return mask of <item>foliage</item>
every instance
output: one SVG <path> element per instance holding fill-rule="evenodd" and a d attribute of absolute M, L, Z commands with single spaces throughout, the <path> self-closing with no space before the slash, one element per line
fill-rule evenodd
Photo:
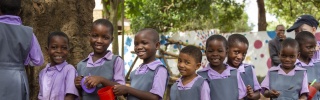
<path fill-rule="evenodd" d="M 219 28 L 221 32 L 246 31 L 250 31 L 251 27 L 247 23 L 248 18 L 244 11 L 244 4 L 235 2 L 235 0 L 126 0 L 126 18 L 131 19 L 131 28 L 135 33 L 140 29 L 148 27 L 156 29 L 161 32 L 176 31 L 197 30 Z"/>
<path fill-rule="evenodd" d="M 304 14 L 309 14 L 313 16 L 318 20 L 320 19 L 320 13 L 319 9 L 320 5 L 320 0 L 266 0 L 265 3 L 266 7 L 268 12 L 276 16 L 278 19 L 282 19 L 286 21 L 287 23 L 292 24 L 293 24 L 296 18 Z"/>

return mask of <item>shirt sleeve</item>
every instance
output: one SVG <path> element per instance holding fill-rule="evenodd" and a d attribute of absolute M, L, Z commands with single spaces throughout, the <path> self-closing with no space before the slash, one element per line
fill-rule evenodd
<path fill-rule="evenodd" d="M 269 86 L 269 72 L 268 72 L 261 84 L 262 89 L 261 92 L 263 94 L 265 90 L 269 90 L 270 89 Z"/>
<path fill-rule="evenodd" d="M 300 94 L 307 93 L 309 93 L 308 85 L 308 81 L 307 74 L 305 71 L 304 73 L 303 81 L 302 86 L 302 90 L 301 88 Z"/>
<path fill-rule="evenodd" d="M 39 66 L 41 66 L 44 62 L 44 58 L 42 53 L 41 48 L 35 35 L 33 33 L 32 42 L 31 40 L 31 45 L 29 53 L 24 63 L 24 65 Z"/>
<path fill-rule="evenodd" d="M 273 41 L 271 41 L 268 43 L 269 49 L 270 57 L 273 63 L 276 65 L 280 64 L 280 60 L 278 56 L 278 53 L 275 51 L 277 51 Z"/>
<path fill-rule="evenodd" d="M 320 50 L 317 50 L 316 51 L 314 54 L 313 58 L 312 58 L 315 63 L 318 62 L 320 62 Z M 317 41 L 317 46 L 319 46 L 320 45 L 320 41 Z M 319 49 L 319 47 L 317 48 Z"/>
<path fill-rule="evenodd" d="M 116 82 L 123 85 L 125 84 L 125 80 L 124 77 L 125 79 L 124 68 L 124 61 L 119 57 L 118 57 L 115 62 L 114 69 L 114 78 L 113 76 L 114 82 Z"/>
<path fill-rule="evenodd" d="M 258 91 L 261 90 L 261 87 L 257 79 L 256 72 L 255 74 L 255 69 L 252 67 L 251 66 L 253 75 L 254 88 L 253 86 L 254 90 L 254 91 Z"/>
<path fill-rule="evenodd" d="M 204 81 L 202 85 L 201 92 L 201 100 L 210 100 L 210 89 L 209 85 L 207 81 Z"/>
<path fill-rule="evenodd" d="M 157 95 L 162 99 L 166 88 L 166 84 L 168 76 L 167 71 L 168 70 L 163 67 L 160 67 L 156 73 L 153 81 L 152 90 L 151 88 L 150 92 Z"/>
<path fill-rule="evenodd" d="M 65 85 L 66 86 L 65 89 L 66 89 L 65 91 L 65 95 L 68 94 L 73 94 L 77 96 L 79 96 L 79 94 L 77 88 L 76 89 L 74 81 L 76 77 L 76 69 L 72 66 L 68 65 L 69 69 L 67 73 L 67 75 L 65 81 L 66 82 Z"/>
<path fill-rule="evenodd" d="M 238 99 L 240 99 L 244 98 L 247 94 L 246 95 L 247 91 L 246 87 L 240 75 L 240 72 L 238 72 L 237 74 L 237 78 L 238 82 L 237 80 L 238 84 L 238 87 L 239 95 Z"/>

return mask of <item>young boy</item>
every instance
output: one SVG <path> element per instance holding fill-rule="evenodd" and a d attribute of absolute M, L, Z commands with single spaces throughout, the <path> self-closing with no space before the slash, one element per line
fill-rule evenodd
<path fill-rule="evenodd" d="M 256 100 L 260 98 L 260 90 L 261 88 L 256 76 L 254 68 L 252 65 L 244 64 L 243 61 L 245 59 L 247 52 L 249 44 L 249 43 L 246 37 L 240 34 L 232 34 L 228 39 L 228 55 L 227 64 L 232 67 L 238 69 L 238 71 L 240 74 L 244 82 L 247 87 L 247 95 L 245 99 L 252 99 Z"/>
<path fill-rule="evenodd" d="M 194 46 L 189 45 L 189 46 L 184 47 L 180 52 L 178 59 L 178 69 L 182 77 L 177 80 L 177 82 L 172 85 L 170 93 L 170 100 L 210 100 L 210 89 L 208 83 L 205 79 L 200 76 L 196 74 L 196 70 L 201 66 L 202 54 L 201 50 L 198 48 Z"/>
<path fill-rule="evenodd" d="M 0 100 L 29 100 L 29 86 L 26 72 L 25 71 L 25 65 L 36 66 L 41 66 L 44 61 L 41 49 L 36 37 L 33 33 L 32 28 L 23 25 L 19 16 L 18 16 L 20 12 L 21 8 L 21 0 L 0 0 L 0 48 L 1 46 L 0 53 L 0 77 L 1 75 L 0 82 Z"/>
<path fill-rule="evenodd" d="M 134 50 L 139 58 L 143 60 L 143 62 L 138 68 L 131 72 L 130 78 L 131 82 L 131 87 L 128 87 L 124 85 L 115 85 L 113 90 L 116 96 L 117 95 L 127 95 L 128 93 L 127 100 L 158 100 L 162 99 L 167 85 L 168 77 L 168 73 L 166 68 L 162 63 L 160 60 L 156 59 L 156 52 L 159 48 L 160 47 L 159 36 L 158 32 L 156 30 L 149 28 L 148 28 L 140 30 L 135 36 L 134 41 Z"/>
<path fill-rule="evenodd" d="M 314 54 L 316 45 L 316 41 L 315 36 L 311 33 L 307 31 L 303 31 L 298 33 L 295 39 L 299 44 L 299 47 L 300 55 L 297 60 L 296 63 L 296 65 L 300 66 L 306 69 L 307 69 L 308 83 L 310 84 L 312 81 L 316 79 L 316 82 L 312 85 L 319 91 L 320 89 L 320 76 L 319 78 L 320 72 L 320 63 L 314 63 L 314 62 L 312 58 Z M 318 95 L 313 96 L 313 100 L 318 100 L 319 96 L 319 92 L 316 94 Z"/>
<path fill-rule="evenodd" d="M 304 68 L 299 67 L 295 65 L 296 60 L 299 55 L 299 45 L 297 41 L 293 39 L 289 38 L 283 41 L 279 56 L 280 58 L 281 64 L 276 67 L 271 67 L 268 72 L 268 73 L 265 78 L 261 84 L 263 91 L 262 93 L 265 97 L 270 98 L 273 100 L 297 100 L 299 99 L 306 100 L 309 91 L 308 88 L 308 81 L 306 71 Z"/>
<path fill-rule="evenodd" d="M 313 16 L 309 15 L 303 15 L 297 18 L 295 23 L 288 29 L 287 28 L 287 32 L 290 32 L 294 30 L 296 35 L 300 32 L 302 31 L 306 31 L 311 32 L 314 36 L 317 30 L 317 26 L 318 28 L 319 23 Z M 313 62 L 320 62 L 320 51 L 319 49 L 320 41 L 317 41 L 316 51 L 312 59 L 315 61 Z"/>

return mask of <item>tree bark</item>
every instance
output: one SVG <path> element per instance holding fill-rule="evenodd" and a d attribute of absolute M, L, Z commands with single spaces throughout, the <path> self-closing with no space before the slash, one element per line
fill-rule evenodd
<path fill-rule="evenodd" d="M 118 45 L 119 47 L 118 40 L 118 8 L 120 1 L 121 0 L 109 0 L 110 2 L 110 15 L 109 19 L 110 18 L 109 20 L 112 22 L 114 29 L 113 36 L 112 49 L 112 53 L 116 55 L 119 55 L 119 50 Z M 106 9 L 105 7 L 104 9 Z"/>
<path fill-rule="evenodd" d="M 265 9 L 264 0 L 257 0 L 258 10 L 258 31 L 266 31 L 267 27 L 266 17 L 266 13 Z"/>
<path fill-rule="evenodd" d="M 67 62 L 75 66 L 78 62 L 86 57 L 89 53 L 91 51 L 88 39 L 88 34 L 91 28 L 93 17 L 93 11 L 95 4 L 95 0 L 22 0 L 22 11 L 21 16 L 24 25 L 27 25 L 33 27 L 33 30 L 41 46 L 42 52 L 44 54 L 45 62 L 44 66 L 38 67 L 28 67 L 27 69 L 30 87 L 30 100 L 37 100 L 38 90 L 39 92 L 38 75 L 40 70 L 43 69 L 48 62 L 49 58 L 46 51 L 45 47 L 47 46 L 47 37 L 50 32 L 56 31 L 60 31 L 65 32 L 68 36 L 70 40 L 70 45 L 71 49 L 68 56 Z"/>

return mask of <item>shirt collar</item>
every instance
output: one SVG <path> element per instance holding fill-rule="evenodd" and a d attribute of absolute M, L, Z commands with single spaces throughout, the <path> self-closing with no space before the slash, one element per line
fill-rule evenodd
<path fill-rule="evenodd" d="M 314 66 L 314 60 L 312 58 L 309 63 L 310 64 L 307 64 L 303 62 L 298 59 L 297 59 L 295 63 L 295 65 L 297 65 L 303 67 L 309 66 L 312 67 Z"/>
<path fill-rule="evenodd" d="M 54 70 L 58 70 L 60 73 L 64 67 L 65 66 L 69 64 L 65 61 L 62 63 L 57 65 L 51 66 L 49 65 L 52 63 L 48 63 L 46 66 L 46 71 Z"/>
<path fill-rule="evenodd" d="M 147 64 L 143 64 L 139 65 L 139 69 L 141 67 L 147 67 L 152 70 L 155 70 L 156 69 L 158 65 L 162 65 L 162 62 L 158 59 L 154 61 Z"/>
<path fill-rule="evenodd" d="M 0 18 L 0 22 L 8 24 L 21 25 L 22 23 L 21 18 L 19 16 L 7 15 L 1 15 Z"/>
<path fill-rule="evenodd" d="M 102 59 L 111 60 L 113 55 L 113 53 L 109 50 L 107 50 L 107 54 L 106 55 L 102 57 Z M 94 52 L 90 53 L 86 59 L 83 60 L 86 61 L 90 59 L 91 57 L 91 60 L 94 54 Z"/>
<path fill-rule="evenodd" d="M 182 81 L 182 77 L 180 77 L 177 81 L 176 80 L 177 84 L 178 87 L 182 87 L 191 88 L 194 83 L 197 79 L 201 77 L 202 76 L 197 75 L 199 76 L 196 77 L 190 82 L 185 85 L 183 85 Z"/>
<path fill-rule="evenodd" d="M 272 67 L 268 70 L 273 71 L 278 71 L 278 74 L 285 74 L 283 70 L 280 68 L 281 64 L 280 64 L 276 67 Z M 295 66 L 295 68 L 293 70 L 288 73 L 288 74 L 292 72 L 292 71 L 305 70 L 307 70 L 298 66 Z"/>
<path fill-rule="evenodd" d="M 236 69 L 232 67 L 225 63 L 223 64 L 226 66 L 226 70 L 224 70 L 221 74 L 228 76 L 230 76 L 230 70 Z M 206 67 L 199 71 L 214 71 L 217 72 L 210 67 L 210 63 L 208 63 Z M 210 73 L 209 72 L 209 74 L 210 74 Z"/>

